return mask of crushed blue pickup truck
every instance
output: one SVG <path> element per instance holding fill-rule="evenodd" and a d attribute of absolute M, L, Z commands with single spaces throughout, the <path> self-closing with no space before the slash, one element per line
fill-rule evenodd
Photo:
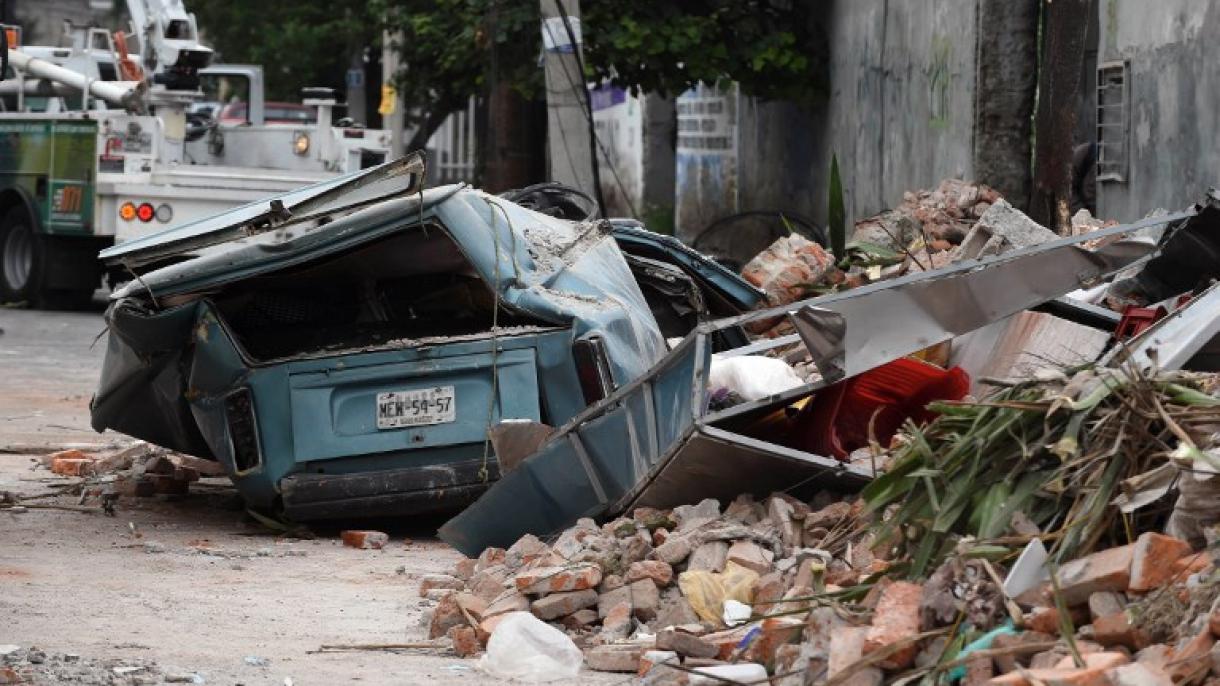
<path fill-rule="evenodd" d="M 841 383 L 1034 308 L 1107 330 L 1117 325 L 1115 313 L 1062 296 L 1140 267 L 1136 275 L 1112 284 L 1155 300 L 1212 277 L 1220 244 L 1220 195 L 1180 212 L 989 254 L 958 256 L 950 265 L 767 308 L 765 294 L 711 259 L 633 222 L 544 213 L 546 203 L 517 202 L 463 186 L 423 189 L 423 158 L 407 158 L 117 246 L 101 258 L 139 275 L 111 297 L 107 356 L 91 414 L 95 430 L 112 429 L 223 465 L 251 508 L 298 521 L 458 511 L 439 531 L 441 538 L 471 557 L 490 546 L 506 547 L 526 533 L 549 534 L 583 517 L 608 517 L 640 507 L 665 508 L 713 497 L 727 502 L 741 492 L 767 493 L 807 483 L 852 493 L 870 482 L 877 472 L 821 448 L 827 428 L 813 423 L 812 441 L 785 439 L 774 422 L 800 421 L 801 409 Z M 790 376 L 752 396 L 721 403 L 716 377 L 743 360 L 778 365 Z M 788 333 L 753 340 L 745 332 L 783 321 Z"/>
<path fill-rule="evenodd" d="M 142 274 L 114 294 L 106 316 L 110 334 L 102 378 L 91 408 L 94 429 L 113 429 L 178 451 L 220 461 L 251 507 L 298 520 L 409 514 L 462 508 L 498 479 L 507 448 L 559 426 L 646 372 L 667 353 L 666 339 L 682 338 L 702 322 L 752 310 L 765 296 L 738 276 L 675 241 L 632 223 L 559 219 L 465 186 L 422 189 L 423 159 L 412 156 L 117 246 L 102 253 L 102 260 Z M 725 349 L 748 342 L 742 330 L 731 327 L 716 339 Z"/>

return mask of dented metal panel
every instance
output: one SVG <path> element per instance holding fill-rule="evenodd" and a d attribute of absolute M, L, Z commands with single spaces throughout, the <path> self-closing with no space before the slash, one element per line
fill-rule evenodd
<path fill-rule="evenodd" d="M 525 533 L 544 534 L 564 528 L 581 516 L 608 516 L 637 505 L 667 506 L 711 495 L 728 497 L 749 489 L 764 492 L 814 478 L 842 487 L 858 486 L 868 475 L 825 458 L 724 430 L 724 421 L 770 407 L 781 407 L 840 376 L 851 376 L 1072 291 L 1149 257 L 1154 249 L 1146 243 L 1118 240 L 1091 252 L 1080 243 L 1120 235 L 1145 225 L 1173 223 L 1194 215 L 1193 210 L 1131 226 L 1118 227 L 1019 250 L 982 261 L 966 261 L 939 271 L 922 273 L 789 305 L 703 324 L 640 379 L 578 416 L 474 503 L 439 529 L 442 538 L 470 556 L 490 546 L 508 546 Z M 717 412 L 708 410 L 706 380 L 710 359 L 709 337 L 722 328 L 786 315 L 793 317 L 812 357 L 831 378 Z M 792 336 L 785 343 L 801 342 L 801 336 Z M 531 502 L 527 512 L 515 504 Z"/>

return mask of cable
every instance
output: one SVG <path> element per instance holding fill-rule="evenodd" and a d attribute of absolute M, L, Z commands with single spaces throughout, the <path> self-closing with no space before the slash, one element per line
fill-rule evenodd
<path fill-rule="evenodd" d="M 586 117 L 590 138 L 590 152 L 592 159 L 592 168 L 594 189 L 601 215 L 606 217 L 606 207 L 600 184 L 600 172 L 597 155 L 598 151 L 595 123 L 592 116 L 591 96 L 583 78 L 585 69 L 581 52 L 581 47 L 578 43 L 571 25 L 569 17 L 560 0 L 553 0 L 554 4 L 563 24 L 577 61 L 578 73 L 582 77 L 580 84 L 586 110 Z M 573 89 L 577 86 L 569 77 L 569 84 Z M 567 76 L 566 65 L 561 62 Z"/>
<path fill-rule="evenodd" d="M 580 102 L 587 121 L 590 133 L 591 145 L 596 145 L 606 160 L 621 194 L 634 218 L 639 219 L 639 213 L 613 163 L 606 147 L 596 132 L 588 89 L 582 78 L 579 82 L 585 96 Z M 598 204 L 602 217 L 606 216 L 605 208 L 600 185 L 600 175 L 595 149 L 593 163 L 596 193 L 599 200 Z M 569 39 L 573 44 L 581 74 L 585 71 L 580 51 L 576 46 L 573 33 L 565 12 L 559 7 Z M 573 78 L 566 64 L 561 61 L 560 66 L 571 90 L 577 88 L 577 80 Z M 543 25 L 554 42 L 554 35 L 550 30 L 550 26 Z M 563 137 L 563 128 L 559 126 L 561 137 Z M 566 154 L 566 138 L 564 142 Z M 560 0 L 555 0 L 557 5 Z"/>

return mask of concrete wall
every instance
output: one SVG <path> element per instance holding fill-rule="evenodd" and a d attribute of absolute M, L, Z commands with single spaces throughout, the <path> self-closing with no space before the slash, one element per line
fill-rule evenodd
<path fill-rule="evenodd" d="M 1128 156 L 1124 179 L 1098 181 L 1098 215 L 1123 221 L 1134 220 L 1159 207 L 1178 209 L 1198 200 L 1209 186 L 1220 185 L 1220 145 L 1216 144 L 1220 121 L 1220 42 L 1220 0 L 1099 0 L 1099 63 L 1125 61 L 1127 65 L 1126 125 L 1124 135 Z"/>
<path fill-rule="evenodd" d="M 837 0 L 829 5 L 823 31 L 830 39 L 830 94 L 824 105 L 809 110 L 787 103 L 739 99 L 736 151 L 736 210 L 788 210 L 825 223 L 827 178 L 832 154 L 837 154 L 845 188 L 849 218 L 871 215 L 899 202 L 905 190 L 934 186 L 942 177 L 972 177 L 975 84 L 979 0 Z M 682 148 L 679 144 L 678 233 L 689 240 L 703 225 L 687 220 L 695 214 L 687 208 L 707 195 L 707 188 L 690 188 L 703 182 L 705 175 L 682 174 Z"/>

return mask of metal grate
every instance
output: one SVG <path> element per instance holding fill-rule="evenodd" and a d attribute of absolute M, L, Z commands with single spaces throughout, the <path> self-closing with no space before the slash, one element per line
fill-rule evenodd
<path fill-rule="evenodd" d="M 1126 85 L 1127 62 L 1112 62 L 1099 65 L 1097 83 L 1097 181 L 1102 182 L 1124 182 L 1127 173 L 1128 161 L 1128 97 Z"/>

